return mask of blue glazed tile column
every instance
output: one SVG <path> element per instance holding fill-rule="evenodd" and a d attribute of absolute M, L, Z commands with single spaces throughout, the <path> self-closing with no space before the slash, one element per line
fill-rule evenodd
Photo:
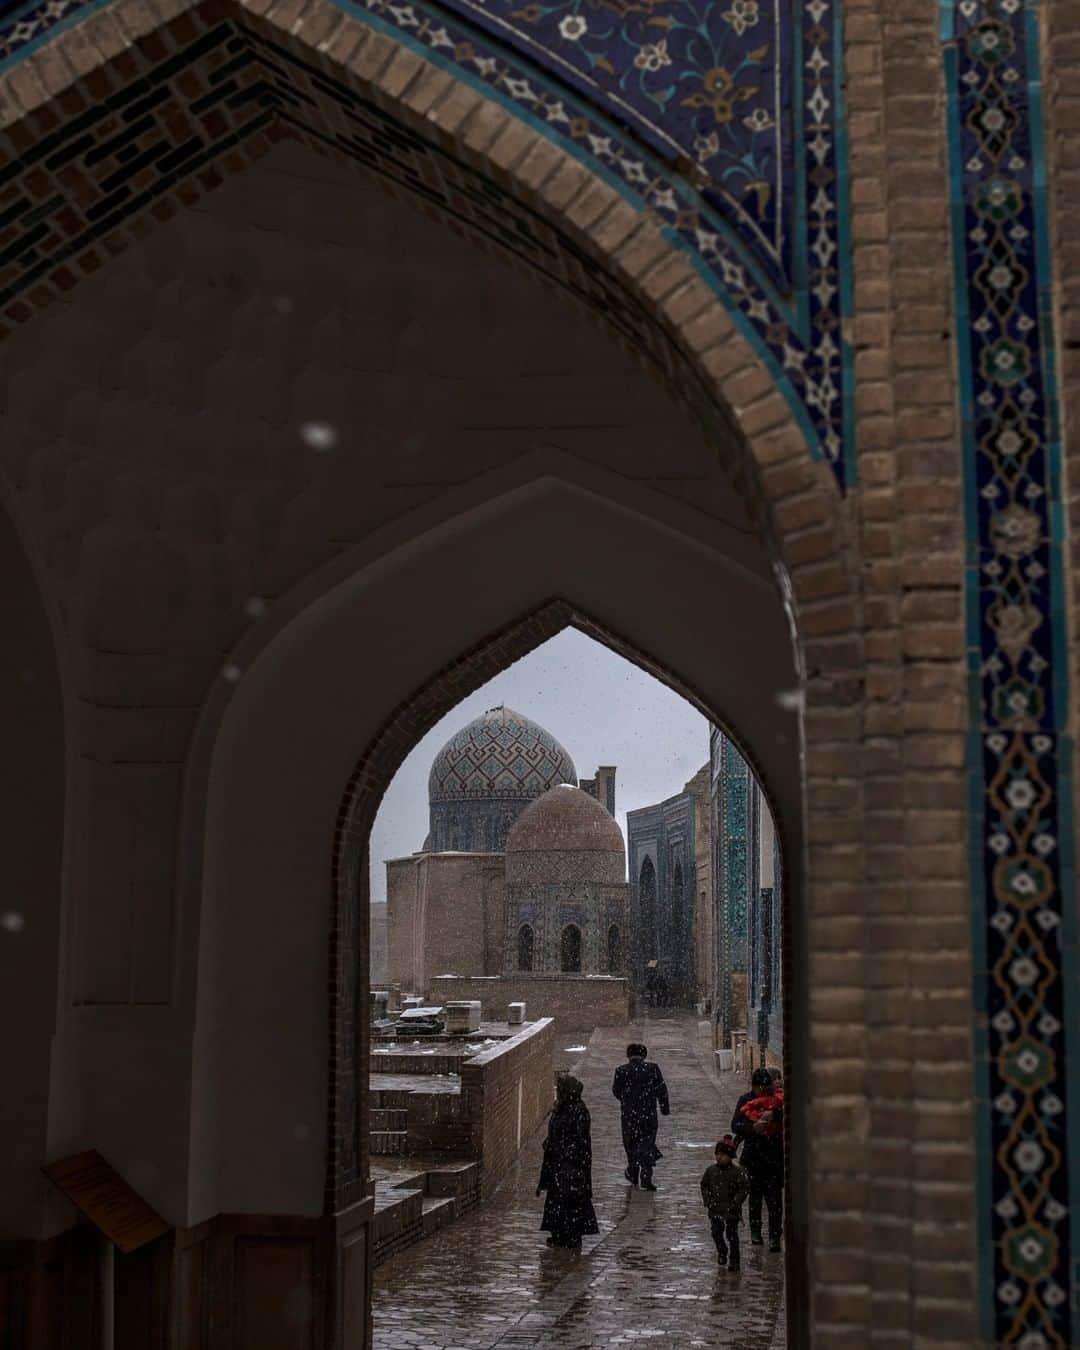
<path fill-rule="evenodd" d="M 966 512 L 966 611 L 971 723 L 969 758 L 977 1067 L 982 1335 L 990 1342 L 1037 1349 L 1080 1343 L 1075 1294 L 1071 1176 L 1080 1164 L 1071 1154 L 1066 1110 L 1075 1092 L 1069 1063 L 1076 1034 L 1071 842 L 1070 745 L 1065 735 L 1067 690 L 1060 447 L 1054 356 L 1037 0 L 944 0 L 942 18 L 948 91 L 957 340 L 963 421 Z"/>

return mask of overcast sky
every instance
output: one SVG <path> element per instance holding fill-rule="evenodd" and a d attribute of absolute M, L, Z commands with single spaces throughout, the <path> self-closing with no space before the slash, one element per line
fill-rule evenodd
<path fill-rule="evenodd" d="M 573 759 L 579 778 L 593 778 L 598 764 L 616 764 L 616 814 L 625 838 L 626 812 L 673 796 L 708 761 L 709 722 L 678 694 L 576 629 L 565 630 L 507 669 L 453 709 L 412 751 L 391 783 L 377 816 L 371 841 L 371 900 L 385 900 L 385 860 L 419 851 L 428 831 L 427 781 L 431 763 L 448 738 L 484 711 L 502 703 L 541 725 L 559 740 Z"/>

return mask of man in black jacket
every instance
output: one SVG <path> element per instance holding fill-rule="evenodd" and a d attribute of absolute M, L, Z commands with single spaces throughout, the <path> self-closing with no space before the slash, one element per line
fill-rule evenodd
<path fill-rule="evenodd" d="M 748 1102 L 773 1091 L 774 1081 L 772 1073 L 767 1068 L 759 1068 L 752 1073 L 751 1090 L 740 1097 L 736 1105 L 731 1124 L 731 1133 L 742 1142 L 740 1161 L 748 1175 L 750 1184 L 748 1210 L 751 1243 L 755 1245 L 762 1245 L 762 1201 L 768 1214 L 770 1252 L 780 1252 L 783 1220 L 784 1151 L 783 1134 L 774 1127 L 782 1121 L 782 1107 L 771 1111 L 769 1119 L 752 1119 L 742 1111 Z"/>
<path fill-rule="evenodd" d="M 652 1176 L 654 1164 L 662 1155 L 656 1145 L 658 1122 L 657 1108 L 665 1116 L 670 1113 L 668 1091 L 659 1067 L 647 1061 L 647 1047 L 634 1043 L 627 1046 L 627 1062 L 615 1071 L 612 1094 L 620 1101 L 623 1142 L 627 1157 L 626 1179 L 633 1185 L 640 1183 L 644 1190 L 656 1191 Z"/>

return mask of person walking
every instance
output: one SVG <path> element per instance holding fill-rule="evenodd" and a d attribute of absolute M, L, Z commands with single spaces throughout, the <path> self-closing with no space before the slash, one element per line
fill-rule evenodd
<path fill-rule="evenodd" d="M 593 1205 L 591 1167 L 592 1159 L 590 1114 L 582 1099 L 583 1084 L 575 1077 L 566 1073 L 557 1079 L 556 1102 L 549 1117 L 548 1132 L 543 1148 L 543 1161 L 536 1194 L 547 1192 L 540 1229 L 549 1233 L 548 1246 L 580 1249 L 582 1236 L 596 1234 L 599 1230 Z"/>
<path fill-rule="evenodd" d="M 715 1162 L 706 1169 L 700 1184 L 703 1203 L 710 1221 L 712 1236 L 716 1246 L 718 1264 L 734 1271 L 740 1270 L 740 1255 L 739 1230 L 742 1206 L 749 1192 L 749 1180 L 745 1171 L 735 1160 L 739 1142 L 732 1136 L 727 1134 L 715 1146 Z"/>
<path fill-rule="evenodd" d="M 624 1176 L 631 1185 L 640 1184 L 643 1190 L 656 1191 L 652 1176 L 655 1163 L 662 1155 L 656 1144 L 659 1122 L 657 1112 L 666 1116 L 670 1114 L 668 1091 L 658 1064 L 647 1062 L 647 1046 L 632 1042 L 626 1049 L 627 1063 L 616 1069 L 613 1082 L 613 1095 L 620 1101 L 622 1137 L 627 1160 Z"/>
<path fill-rule="evenodd" d="M 753 1071 L 750 1090 L 739 1098 L 731 1121 L 731 1133 L 742 1145 L 740 1160 L 749 1180 L 749 1197 L 748 1212 L 751 1244 L 762 1245 L 762 1202 L 768 1214 L 769 1251 L 780 1252 L 783 1218 L 784 1154 L 782 1093 L 778 1098 L 772 1073 L 764 1067 Z"/>

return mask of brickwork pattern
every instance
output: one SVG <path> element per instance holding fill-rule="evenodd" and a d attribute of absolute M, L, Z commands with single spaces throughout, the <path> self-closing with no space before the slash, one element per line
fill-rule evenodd
<path fill-rule="evenodd" d="M 461 1090 L 471 1134 L 473 1155 L 482 1160 L 481 1194 L 485 1199 L 494 1193 L 519 1155 L 522 1143 L 532 1137 L 551 1109 L 554 1088 L 553 1059 L 556 1026 L 549 1019 L 530 1026 L 508 1042 L 470 1058 L 461 1068 Z"/>
<path fill-rule="evenodd" d="M 815 1169 L 812 1198 L 814 1335 L 830 1346 L 974 1344 L 971 1097 L 964 1089 L 971 1041 L 963 835 L 963 699 L 959 498 L 950 349 L 946 147 L 935 4 L 866 4 L 846 6 L 858 426 L 859 430 L 858 561 L 862 590 L 854 632 L 807 637 L 807 792 L 810 857 L 806 936 L 812 949 L 805 978 L 790 958 L 800 936 L 798 909 L 786 906 L 783 984 L 790 994 L 785 1020 L 789 1055 L 804 1033 L 790 1018 L 801 999 L 791 982 L 806 978 L 812 1026 L 800 1051 L 811 1058 L 812 1131 L 831 1141 Z"/>
<path fill-rule="evenodd" d="M 383 101 L 426 105 L 447 134 L 462 130 L 463 159 L 498 167 L 509 198 L 525 197 L 530 172 L 551 207 L 589 222 L 568 234 L 577 250 L 619 257 L 684 345 L 666 348 L 675 378 L 698 369 L 714 410 L 726 394 L 734 415 L 709 424 L 729 448 L 733 419 L 753 444 L 744 459 L 728 451 L 744 482 L 756 475 L 771 507 L 802 636 L 810 879 L 803 906 L 789 907 L 784 982 L 794 1006 L 809 1013 L 791 1032 L 790 1067 L 812 1063 L 808 1126 L 809 1210 L 794 1214 L 791 1272 L 798 1275 L 800 1233 L 811 1242 L 814 1332 L 829 1346 L 888 1345 L 975 1344 L 972 1100 L 960 1091 L 972 1054 L 971 953 L 965 852 L 963 554 L 946 201 L 946 127 L 937 6 L 925 0 L 888 4 L 850 0 L 846 16 L 856 318 L 851 326 L 858 375 L 859 489 L 841 509 L 829 495 L 764 371 L 752 362 L 703 283 L 680 273 L 648 226 L 598 190 L 587 171 L 532 141 L 527 130 L 389 45 L 359 41 L 347 22 L 337 33 L 362 71 L 384 83 Z M 335 857 L 334 1110 L 327 1206 L 363 1181 L 363 1105 L 350 1098 L 351 1056 L 367 1054 L 350 974 L 364 945 L 367 829 L 380 793 L 414 740 L 454 701 L 575 616 L 557 607 L 470 653 L 406 702 L 363 760 L 342 813 Z M 118 59 L 84 46 L 79 83 L 37 61 L 12 86 L 21 125 L 39 117 L 34 137 L 57 129 L 47 98 L 70 88 L 67 118 L 123 85 L 116 70 L 141 58 L 133 49 Z M 217 168 L 183 185 L 192 194 L 213 185 Z M 170 54 L 186 46 L 189 36 L 168 37 Z M 34 202 L 51 201 L 51 183 Z M 130 243 L 119 231 L 111 250 Z"/>
<path fill-rule="evenodd" d="M 796 161 L 795 200 L 809 182 L 805 213 L 795 212 L 790 277 L 779 287 L 761 284 L 773 266 L 760 267 L 761 229 L 746 231 L 751 247 L 736 245 L 743 209 L 718 216 L 700 189 L 711 183 L 704 165 L 681 165 L 686 174 L 671 175 L 643 144 L 600 116 L 563 81 L 547 86 L 541 67 L 517 62 L 442 9 L 425 10 L 419 0 L 398 7 L 373 2 L 352 12 L 365 20 L 358 61 L 356 28 L 331 4 L 297 22 L 287 15 L 288 36 L 274 34 L 280 15 L 265 26 L 244 13 L 262 13 L 259 3 L 242 8 L 242 32 L 230 38 L 247 49 L 216 60 L 223 73 L 184 114 L 241 107 L 254 99 L 266 121 L 294 129 L 317 148 L 345 152 L 453 219 L 464 219 L 476 237 L 512 251 L 536 249 L 533 231 L 511 202 L 502 203 L 491 179 L 447 196 L 441 186 L 444 165 L 416 160 L 412 134 L 385 113 L 358 136 L 370 114 L 323 53 L 352 52 L 351 64 L 367 78 L 379 75 L 396 101 L 417 94 L 428 115 L 446 93 L 424 68 L 425 60 L 494 95 L 517 114 L 527 113 L 550 142 L 566 144 L 635 209 L 642 208 L 686 256 L 672 269 L 651 240 L 642 262 L 681 290 L 695 267 L 708 278 L 784 391 L 810 445 L 829 459 L 841 484 L 848 475 L 851 445 L 850 354 L 842 323 L 849 305 L 843 151 L 839 5 L 819 0 L 769 18 L 776 31 L 770 68 L 762 78 L 791 84 L 787 114 L 795 132 L 784 152 Z M 146 13 L 131 0 L 129 16 L 114 4 L 108 15 L 90 15 L 78 29 L 78 46 L 90 34 L 98 56 L 111 56 L 131 43 L 123 21 L 138 39 L 147 30 Z M 26 111 L 37 110 L 43 86 L 52 94 L 60 71 L 48 47 L 17 59 L 10 81 Z M 172 186 L 146 174 L 134 198 L 125 172 L 117 171 L 94 207 L 117 224 Z M 25 262 L 27 276 L 16 274 L 16 292 L 50 273 L 55 262 L 18 242 L 10 255 Z M 476 96 L 462 111 L 485 148 L 500 140 L 508 118 L 499 112 L 475 120 Z M 73 0 L 53 0 L 30 17 L 27 26 L 42 28 L 78 7 Z M 606 319 L 652 324 L 648 306 L 631 317 L 616 286 Z M 614 197 L 594 189 L 580 221 L 584 226 L 608 214 Z M 320 66 L 313 68 L 292 36 L 298 26 L 319 46 Z M 740 68 L 760 62 L 771 44 L 769 38 L 736 58 Z M 732 121 L 727 101 L 702 93 L 703 107 L 715 106 L 718 125 Z M 137 169 L 148 169 L 161 152 L 153 146 L 135 155 Z M 740 42 L 761 16 L 727 25 Z M 207 156 L 202 136 L 185 142 L 184 153 Z M 773 195 L 770 182 L 751 183 L 761 204 Z M 48 303 L 51 282 L 38 287 L 30 303 Z M 570 206 L 574 196 L 558 187 L 552 204 Z M 226 10 L 201 11 L 216 25 Z M 28 315 L 18 307 L 8 318 L 20 322 Z M 40 220 L 30 213 L 35 247 Z M 16 198 L 15 219 L 26 212 L 25 203 Z M 714 415 L 707 396 L 698 410 Z M 248 68 L 240 90 L 233 77 Z M 479 202 L 481 218 L 475 228 L 471 219 Z M 218 121 L 211 139 L 229 126 Z M 685 375 L 672 386 L 683 393 Z M 78 248 L 69 239 L 63 256 Z M 519 218 L 509 229 L 506 212 Z M 645 99 L 650 111 L 664 105 Z M 665 367 L 674 376 L 681 362 Z M 511 163 L 518 157 L 510 137 Z"/>
<path fill-rule="evenodd" d="M 627 980 L 556 974 L 511 975 L 483 979 L 433 979 L 430 983 L 430 997 L 442 1002 L 458 999 L 480 999 L 485 1018 L 504 1018 L 509 1002 L 525 1002 L 527 1016 L 554 1018 L 557 1034 L 600 1026 L 620 1025 L 628 1015 L 629 986 Z"/>

